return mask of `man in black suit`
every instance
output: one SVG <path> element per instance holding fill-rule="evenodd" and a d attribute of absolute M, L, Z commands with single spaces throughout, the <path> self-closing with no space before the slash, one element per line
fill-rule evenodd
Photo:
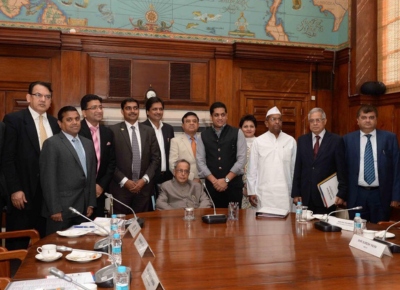
<path fill-rule="evenodd" d="M 3 173 L 1 169 L 0 170 L 0 231 L 1 233 L 2 217 L 3 209 L 7 202 L 7 195 L 5 181 Z M 2 122 L 0 122 L 0 167 L 1 165 L 1 154 L 4 142 L 5 124 Z"/>
<path fill-rule="evenodd" d="M 154 129 L 161 152 L 161 164 L 156 174 L 155 183 L 159 185 L 166 181 L 171 180 L 173 176 L 169 168 L 169 163 L 170 143 L 172 138 L 174 138 L 174 131 L 172 126 L 166 123 L 162 122 L 163 115 L 164 111 L 164 104 L 163 100 L 157 97 L 152 97 L 146 101 L 146 112 L 148 119 L 144 122 L 142 124 L 152 127 Z M 155 187 L 156 193 L 155 200 L 157 199 L 158 193 L 158 186 Z"/>
<path fill-rule="evenodd" d="M 25 96 L 29 104 L 28 108 L 24 110 L 7 114 L 4 118 L 4 122 L 6 126 L 2 166 L 6 181 L 8 191 L 8 195 L 11 200 L 10 211 L 7 217 L 7 231 L 11 231 L 29 229 L 34 229 L 38 230 L 42 237 L 45 235 L 45 220 L 40 217 L 41 209 L 43 201 L 39 175 L 39 158 L 43 142 L 47 139 L 60 131 L 56 118 L 51 116 L 46 113 L 50 107 L 52 98 L 52 91 L 49 83 L 41 82 L 35 82 L 30 84 L 28 94 Z M 7 248 L 10 250 L 27 248 L 29 240 L 25 238 L 11 241 L 7 240 Z"/>
<path fill-rule="evenodd" d="M 80 116 L 75 107 L 67 106 L 60 109 L 58 116 L 58 123 L 63 131 L 44 141 L 39 163 L 44 204 L 43 203 L 42 214 L 46 219 L 46 236 L 55 232 L 80 223 L 85 220 L 80 216 L 70 211 L 68 207 L 72 207 L 88 217 L 93 214 L 93 210 L 96 206 L 96 157 L 93 142 L 86 138 L 78 135 L 80 128 Z"/>
<path fill-rule="evenodd" d="M 327 120 L 325 112 L 320 108 L 314 108 L 309 112 L 308 117 L 311 132 L 298 138 L 298 142 L 292 191 L 291 195 L 295 204 L 300 201 L 312 211 L 316 214 L 324 214 L 335 210 L 335 204 L 328 208 L 325 207 L 318 189 L 317 184 L 324 180 L 336 172 L 339 183 L 338 189 L 340 194 L 346 191 L 346 185 L 344 172 L 345 162 L 340 149 L 340 143 L 342 138 L 338 135 L 328 132 L 325 128 Z"/>
<path fill-rule="evenodd" d="M 93 141 L 94 147 L 96 154 L 97 167 L 96 188 L 97 206 L 95 210 L 93 218 L 98 217 L 104 217 L 105 197 L 104 192 L 109 192 L 109 185 L 113 176 L 116 166 L 113 134 L 111 130 L 103 125 L 99 125 L 103 118 L 103 111 L 102 100 L 98 95 L 87 94 L 81 100 L 81 107 L 82 113 L 85 119 L 81 121 L 81 130 L 78 134 Z"/>
<path fill-rule="evenodd" d="M 124 122 L 109 127 L 114 134 L 116 158 L 116 167 L 113 179 L 110 185 L 110 190 L 113 196 L 133 208 L 135 212 L 145 212 L 151 210 L 151 199 L 154 189 L 154 178 L 156 171 L 160 164 L 160 149 L 153 129 L 147 126 L 138 123 L 139 111 L 139 105 L 138 101 L 132 98 L 127 98 L 121 104 L 121 113 L 124 117 Z M 130 210 L 117 203 L 114 203 L 114 213 L 131 214 Z"/>

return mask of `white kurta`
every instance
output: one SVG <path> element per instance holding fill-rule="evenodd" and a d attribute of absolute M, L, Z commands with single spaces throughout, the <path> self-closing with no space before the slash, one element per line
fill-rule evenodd
<path fill-rule="evenodd" d="M 291 211 L 292 207 L 291 194 L 292 184 L 296 155 L 296 150 L 297 146 L 294 138 L 285 133 L 281 132 L 278 137 L 268 131 L 254 140 L 250 154 L 247 175 L 247 186 L 249 195 L 257 195 L 259 200 L 259 207 L 271 207 L 283 209 Z"/>

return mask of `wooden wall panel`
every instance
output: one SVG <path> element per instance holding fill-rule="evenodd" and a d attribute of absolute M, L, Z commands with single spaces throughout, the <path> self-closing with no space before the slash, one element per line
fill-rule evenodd
<path fill-rule="evenodd" d="M 215 82 L 216 84 L 215 99 L 209 99 L 210 105 L 216 101 L 223 102 L 227 107 L 228 113 L 229 123 L 236 126 L 239 122 L 237 114 L 239 106 L 239 99 L 233 95 L 232 78 L 232 68 L 233 64 L 232 60 L 224 59 L 217 59 L 216 61 Z"/>
<path fill-rule="evenodd" d="M 0 79 L 4 82 L 14 82 L 17 80 L 23 80 L 26 82 L 33 82 L 39 80 L 49 82 L 51 81 L 51 59 L 47 58 L 42 58 L 26 57 L 22 56 L 18 57 L 14 56 L 15 57 L 2 56 L 0 59 L 0 67 L 8 69 L 0 69 Z"/>
<path fill-rule="evenodd" d="M 209 87 L 208 83 L 209 77 L 209 75 L 208 64 L 204 63 L 192 63 L 191 72 L 191 80 L 192 78 L 191 87 L 191 101 L 194 102 L 204 102 L 206 101 L 204 97 L 208 95 Z"/>
<path fill-rule="evenodd" d="M 393 132 L 394 130 L 394 114 L 395 106 L 393 105 L 388 105 L 384 106 L 379 106 L 377 107 L 378 111 L 377 128 L 378 129 L 385 130 Z"/>
<path fill-rule="evenodd" d="M 104 57 L 94 57 L 88 56 L 90 61 L 90 65 L 89 72 L 90 76 L 89 79 L 90 85 L 89 83 L 90 92 L 99 96 L 103 98 L 109 98 L 109 59 Z"/>
<path fill-rule="evenodd" d="M 137 99 L 144 99 L 144 95 L 147 91 L 150 85 L 154 88 L 160 98 L 165 99 L 169 98 L 169 61 L 151 60 L 133 60 L 132 77 L 132 96 Z"/>
<path fill-rule="evenodd" d="M 62 51 L 61 56 L 61 92 L 62 92 L 60 105 L 61 107 L 69 105 L 74 106 L 80 106 L 80 101 L 82 97 L 80 89 L 80 82 L 81 84 L 80 73 L 80 52 L 72 51 Z"/>

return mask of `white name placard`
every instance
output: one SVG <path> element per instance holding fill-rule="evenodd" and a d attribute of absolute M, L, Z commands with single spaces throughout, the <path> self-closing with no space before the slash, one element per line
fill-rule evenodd
<path fill-rule="evenodd" d="M 151 263 L 152 262 L 149 262 L 146 267 L 143 273 L 142 274 L 142 280 L 145 286 L 146 290 L 155 290 L 164 289 L 156 273 L 154 268 Z"/>
<path fill-rule="evenodd" d="M 330 216 L 328 220 L 328 223 L 332 225 L 337 226 L 342 228 L 342 230 L 350 231 L 354 231 L 354 221 L 352 220 L 342 219 Z"/>
<path fill-rule="evenodd" d="M 142 258 L 145 257 L 155 257 L 154 253 L 153 252 L 147 242 L 143 235 L 140 233 L 134 244 L 139 254 Z"/>
<path fill-rule="evenodd" d="M 128 228 L 128 230 L 132 236 L 134 238 L 135 238 L 137 234 L 141 231 L 141 228 L 139 224 L 135 218 L 133 222 L 132 222 Z"/>
<path fill-rule="evenodd" d="M 387 246 L 387 245 L 374 241 L 359 235 L 353 235 L 353 237 L 349 245 L 355 248 L 370 254 L 379 258 L 381 258 L 383 254 L 392 257 L 392 254 Z"/>

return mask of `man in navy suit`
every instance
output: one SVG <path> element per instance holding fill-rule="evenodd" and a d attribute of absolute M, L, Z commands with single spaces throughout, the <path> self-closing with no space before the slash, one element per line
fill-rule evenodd
<path fill-rule="evenodd" d="M 93 218 L 98 217 L 104 217 L 105 197 L 104 192 L 108 192 L 110 183 L 113 177 L 116 166 L 115 151 L 114 139 L 112 131 L 107 127 L 100 124 L 103 118 L 103 111 L 102 100 L 98 95 L 88 94 L 81 99 L 81 105 L 82 113 L 85 119 L 81 121 L 81 129 L 78 134 L 93 141 L 96 154 L 97 167 L 96 186 L 97 207 L 95 209 Z"/>
<path fill-rule="evenodd" d="M 378 113 L 376 107 L 369 105 L 362 105 L 357 112 L 357 122 L 361 130 L 344 135 L 342 144 L 345 155 L 347 168 L 348 188 L 348 194 L 343 196 L 337 195 L 337 204 L 347 201 L 347 206 L 350 208 L 357 206 L 362 206 L 361 217 L 373 223 L 389 220 L 390 212 L 390 206 L 396 207 L 399 205 L 400 195 L 399 147 L 396 135 L 390 132 L 376 129 Z M 352 219 L 355 213 L 350 211 L 349 215 Z"/>
<path fill-rule="evenodd" d="M 325 207 L 318 189 L 317 184 L 324 180 L 333 174 L 338 172 L 338 177 L 339 185 L 338 189 L 340 194 L 344 194 L 346 190 L 344 173 L 343 169 L 345 165 L 343 155 L 338 149 L 342 138 L 338 135 L 328 132 L 325 128 L 327 120 L 325 112 L 320 108 L 314 108 L 309 112 L 308 117 L 311 132 L 298 138 L 298 143 L 294 175 L 293 180 L 292 195 L 295 204 L 300 201 L 311 210 L 315 213 L 320 214 L 328 213 L 336 209 L 335 205 L 328 208 Z"/>

